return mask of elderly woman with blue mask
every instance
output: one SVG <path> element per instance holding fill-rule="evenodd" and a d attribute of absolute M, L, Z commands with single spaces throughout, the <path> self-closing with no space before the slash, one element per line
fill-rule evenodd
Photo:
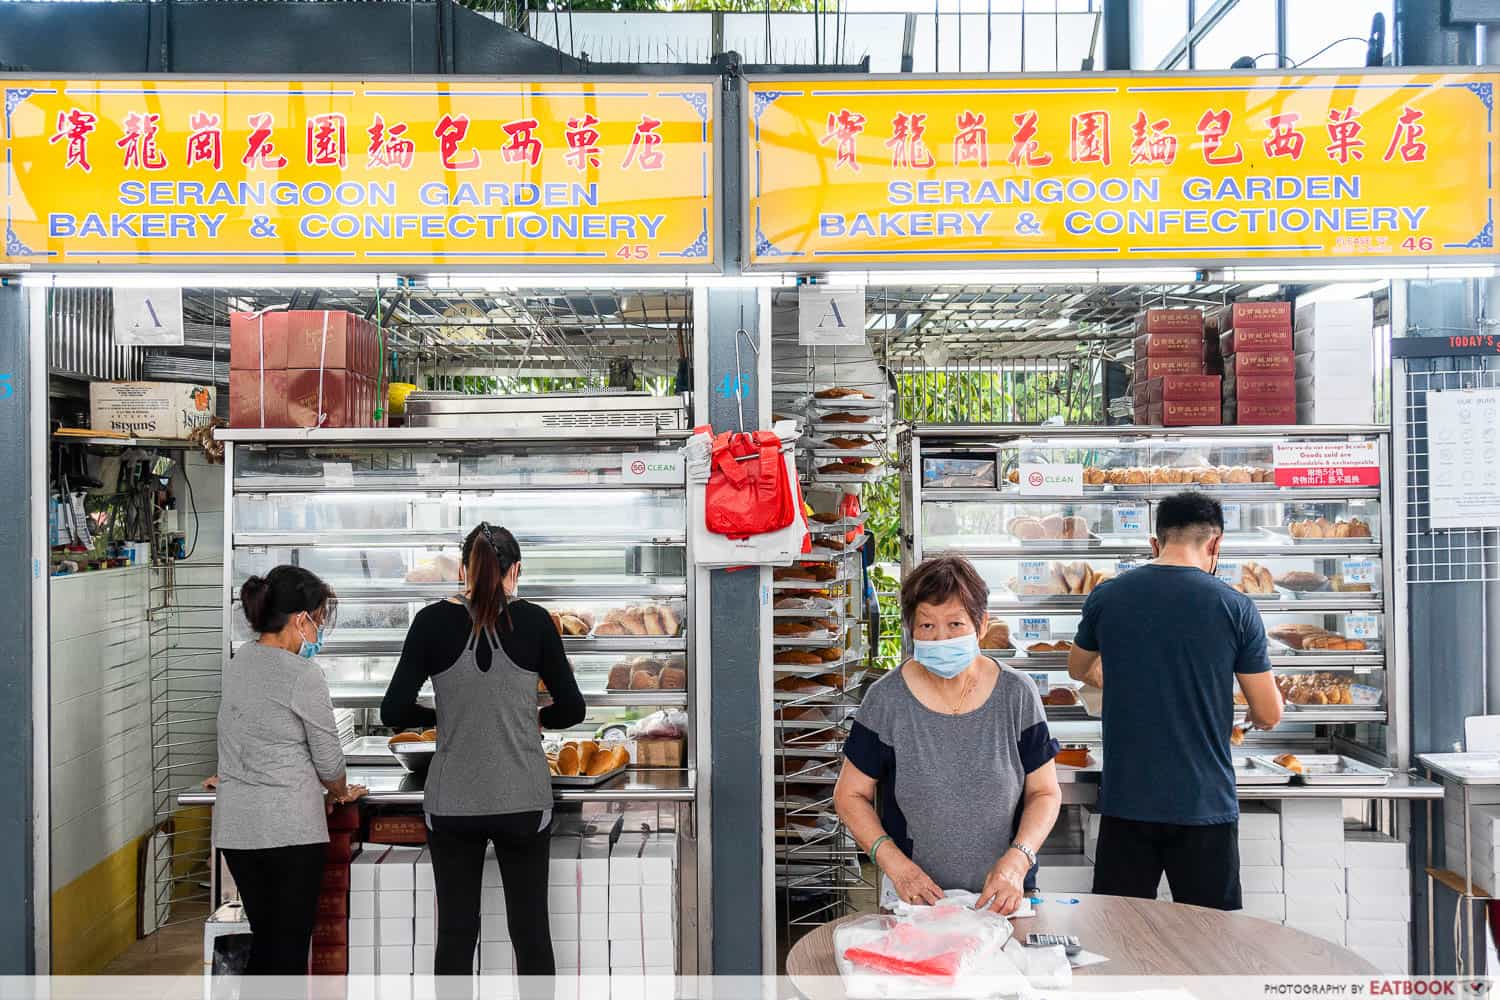
<path fill-rule="evenodd" d="M 978 892 L 980 906 L 1002 914 L 1012 914 L 1035 885 L 1036 856 L 1059 815 L 1061 794 L 1053 761 L 1059 747 L 1049 732 L 1041 700 L 1032 679 L 980 653 L 979 638 L 988 629 L 988 588 L 974 567 L 961 556 L 945 555 L 922 562 L 904 581 L 901 594 L 902 624 L 910 631 L 914 657 L 872 685 L 852 725 L 833 799 L 840 818 L 882 872 L 882 903 L 935 903 L 947 889 Z"/>

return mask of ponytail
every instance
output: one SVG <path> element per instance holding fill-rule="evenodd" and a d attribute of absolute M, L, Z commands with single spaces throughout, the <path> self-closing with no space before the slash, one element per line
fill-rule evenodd
<path fill-rule="evenodd" d="M 466 536 L 461 552 L 470 591 L 469 604 L 475 632 L 479 633 L 487 630 L 510 631 L 512 626 L 503 582 L 510 569 L 520 562 L 521 554 L 517 541 L 508 529 L 483 522 Z"/>

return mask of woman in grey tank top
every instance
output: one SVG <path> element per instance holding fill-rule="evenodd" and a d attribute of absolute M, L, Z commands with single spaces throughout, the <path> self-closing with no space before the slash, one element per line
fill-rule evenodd
<path fill-rule="evenodd" d="M 464 592 L 421 610 L 412 622 L 399 663 L 382 704 L 382 721 L 395 728 L 437 726 L 437 746 L 426 778 L 424 799 L 437 900 L 436 975 L 471 976 L 480 927 L 481 886 L 487 846 L 493 843 L 501 872 L 508 924 L 519 976 L 552 976 L 555 971 L 547 908 L 552 796 L 550 773 L 541 742 L 541 729 L 566 729 L 584 720 L 585 706 L 552 619 L 544 608 L 515 598 L 522 556 L 515 538 L 504 527 L 481 524 L 466 537 L 462 552 Z M 417 704 L 418 691 L 430 679 L 435 697 L 435 712 Z M 538 680 L 552 697 L 552 704 L 538 711 Z"/>

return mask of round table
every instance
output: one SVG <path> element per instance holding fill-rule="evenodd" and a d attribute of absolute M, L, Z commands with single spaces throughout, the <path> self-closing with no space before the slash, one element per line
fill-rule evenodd
<path fill-rule="evenodd" d="M 1108 896 L 1044 894 L 1033 917 L 1014 920 L 1015 934 L 1022 939 L 1029 933 L 1051 933 L 1077 936 L 1086 950 L 1108 956 L 1110 961 L 1074 971 L 1078 975 L 1218 976 L 1223 975 L 1369 975 L 1377 969 L 1344 947 L 1289 928 L 1244 915 L 1167 902 Z M 828 995 L 830 979 L 799 985 L 798 978 L 839 976 L 833 953 L 833 928 L 856 917 L 851 915 L 813 929 L 793 946 L 786 961 L 787 973 L 804 996 Z"/>

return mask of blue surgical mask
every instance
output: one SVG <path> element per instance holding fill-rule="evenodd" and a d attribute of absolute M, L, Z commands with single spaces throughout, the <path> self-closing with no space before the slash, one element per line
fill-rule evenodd
<path fill-rule="evenodd" d="M 941 677 L 952 678 L 963 672 L 980 655 L 979 638 L 975 632 L 945 640 L 913 640 L 914 657 L 924 668 Z"/>
<path fill-rule="evenodd" d="M 324 630 L 322 626 L 318 626 L 316 632 L 316 640 L 312 643 L 302 638 L 299 650 L 299 656 L 307 659 L 311 659 L 317 656 L 321 651 L 324 639 Z"/>

